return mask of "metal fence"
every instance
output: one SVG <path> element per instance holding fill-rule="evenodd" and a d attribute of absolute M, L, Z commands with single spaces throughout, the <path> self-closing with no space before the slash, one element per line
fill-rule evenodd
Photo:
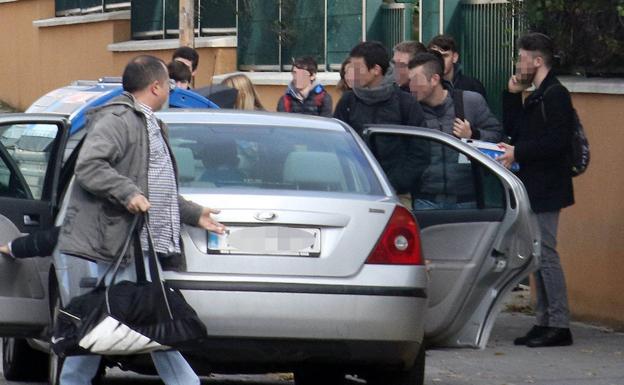
<path fill-rule="evenodd" d="M 509 77 L 514 71 L 515 39 L 523 28 L 510 5 L 506 0 L 461 0 L 461 22 L 459 39 L 461 60 L 464 70 L 467 74 L 480 80 L 485 86 L 491 110 L 498 116 L 502 116 L 502 91 L 506 88 Z"/>
<path fill-rule="evenodd" d="M 131 3 L 129 0 L 55 0 L 55 13 L 58 17 L 65 16 L 85 14 L 92 13 L 113 11 L 117 10 L 130 9 Z"/>
<path fill-rule="evenodd" d="M 278 71 L 289 70 L 292 58 L 302 56 L 313 56 L 317 60 L 320 70 L 338 70 L 353 46 L 364 40 L 379 40 L 385 43 L 389 50 L 398 42 L 412 37 L 412 24 L 413 4 L 384 4 L 382 0 L 238 0 L 238 59 L 239 69 L 261 71 Z"/>
<path fill-rule="evenodd" d="M 131 27 L 133 39 L 156 39 L 173 38 L 179 36 L 179 0 L 133 0 L 131 8 Z M 196 0 L 195 5 L 195 36 L 202 36 L 220 34 L 236 34 L 236 28 L 237 0 Z"/>

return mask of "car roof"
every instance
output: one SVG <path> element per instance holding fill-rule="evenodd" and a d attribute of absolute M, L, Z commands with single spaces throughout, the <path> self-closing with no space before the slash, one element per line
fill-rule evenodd
<path fill-rule="evenodd" d="M 172 109 L 161 111 L 157 113 L 158 117 L 169 124 L 184 123 L 204 123 L 224 125 L 246 125 L 269 126 L 300 127 L 345 132 L 348 130 L 344 124 L 336 119 L 290 113 L 284 113 L 253 111 L 230 110 L 224 109 L 217 110 L 209 109 Z"/>
<path fill-rule="evenodd" d="M 29 113 L 47 113 L 56 114 L 67 117 L 71 124 L 71 135 L 83 128 L 86 121 L 86 114 L 90 109 L 103 105 L 123 93 L 120 78 L 103 78 L 97 81 L 83 80 L 77 81 L 68 86 L 62 87 L 49 92 L 38 99 L 24 112 Z M 206 107 L 219 108 L 214 103 L 202 96 L 191 91 L 176 89 L 170 96 L 170 106 L 178 108 L 189 108 Z"/>

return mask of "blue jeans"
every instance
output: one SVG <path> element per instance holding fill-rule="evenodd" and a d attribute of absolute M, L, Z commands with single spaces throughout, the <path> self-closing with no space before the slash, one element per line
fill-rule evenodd
<path fill-rule="evenodd" d="M 159 351 L 157 352 L 152 352 L 151 356 L 158 374 L 166 385 L 200 385 L 200 380 L 183 356 L 177 351 Z M 91 385 L 91 381 L 96 374 L 101 361 L 101 356 L 97 355 L 86 355 L 84 356 L 73 356 L 67 357 L 64 361 L 62 370 L 60 376 L 60 385 Z M 120 268 L 115 281 L 129 280 L 136 281 L 136 274 L 134 264 Z M 98 262 L 97 267 L 98 278 L 102 276 L 110 264 Z M 107 278 L 107 284 L 110 284 L 110 274 Z M 149 280 L 149 270 L 146 273 Z M 145 263 L 147 267 L 147 259 Z"/>

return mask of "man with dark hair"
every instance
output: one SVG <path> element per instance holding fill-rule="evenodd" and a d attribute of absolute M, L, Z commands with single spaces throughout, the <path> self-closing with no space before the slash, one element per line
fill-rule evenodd
<path fill-rule="evenodd" d="M 458 138 L 475 139 L 492 142 L 498 142 L 503 139 L 502 127 L 490 110 L 483 96 L 475 92 L 452 89 L 443 80 L 444 63 L 440 54 L 436 51 L 425 53 L 418 53 L 409 65 L 410 86 L 412 93 L 422 106 L 425 119 L 424 126 L 453 135 Z M 473 191 L 463 191 L 465 186 L 470 186 L 471 175 L 470 168 L 459 164 L 458 153 L 445 154 L 443 147 L 431 145 L 429 157 L 432 166 L 422 177 L 418 191 L 411 191 L 415 210 L 432 209 L 449 209 L 459 207 L 471 207 L 476 204 Z"/>
<path fill-rule="evenodd" d="M 147 219 L 152 230 L 156 253 L 161 260 L 181 260 L 180 228 L 182 223 L 221 233 L 225 227 L 211 218 L 211 214 L 217 212 L 186 200 L 178 194 L 175 163 L 168 139 L 166 127 L 153 113 L 166 103 L 170 90 L 170 85 L 166 65 L 156 57 L 144 55 L 132 59 L 125 68 L 122 81 L 125 92 L 106 105 L 91 111 L 88 119 L 86 136 L 75 165 L 75 178 L 67 211 L 58 239 L 58 250 L 70 260 L 72 256 L 84 258 L 97 263 L 96 269 L 101 278 L 121 250 L 125 240 L 130 233 L 134 216 L 149 211 Z M 178 351 L 160 351 L 151 353 L 157 372 L 167 385 L 199 384 L 199 378 Z M 59 383 L 65 385 L 89 385 L 99 366 L 101 357 L 96 355 L 65 357 Z M 118 271 L 117 280 L 136 280 L 135 266 L 131 263 Z M 139 237 L 132 236 L 132 243 L 148 251 L 146 230 L 144 226 Z M 126 257 L 131 261 L 141 255 L 135 255 L 135 248 L 130 247 Z"/>
<path fill-rule="evenodd" d="M 384 46 L 378 42 L 363 42 L 354 47 L 350 53 L 350 57 L 354 72 L 354 90 L 344 92 L 335 110 L 334 117 L 350 125 L 361 136 L 366 125 L 373 124 L 391 124 L 411 126 L 420 126 L 424 120 L 421 107 L 411 95 L 399 89 L 392 79 L 385 76 L 390 64 L 388 54 Z M 389 140 L 382 146 L 378 148 L 377 158 L 393 186 L 399 194 L 407 192 L 411 183 L 407 175 L 411 172 L 409 159 L 412 154 L 408 149 L 409 141 L 398 138 L 394 140 Z"/>
<path fill-rule="evenodd" d="M 178 61 L 188 66 L 191 71 L 192 76 L 193 80 L 196 75 L 197 70 L 199 62 L 199 55 L 197 51 L 191 47 L 186 46 L 182 46 L 175 50 L 172 56 L 172 61 Z"/>
<path fill-rule="evenodd" d="M 516 74 L 510 77 L 503 101 L 504 127 L 511 140 L 511 145 L 501 144 L 507 150 L 499 159 L 507 168 L 514 160 L 520 164 L 518 175 L 524 184 L 530 199 L 532 210 L 536 213 L 542 237 L 540 268 L 535 274 L 536 298 L 536 324 L 526 335 L 515 340 L 514 344 L 532 347 L 572 345 L 573 341 L 569 326 L 569 311 L 564 274 L 556 248 L 556 239 L 560 210 L 575 203 L 571 173 L 571 146 L 574 127 L 574 112 L 569 92 L 558 80 L 552 71 L 553 53 L 553 42 L 548 36 L 538 33 L 529 33 L 518 40 L 519 51 Z M 523 102 L 522 93 L 532 85 L 536 88 Z"/>
<path fill-rule="evenodd" d="M 291 73 L 292 75 L 292 81 L 289 85 L 284 95 L 278 100 L 277 111 L 282 112 L 289 112 L 320 116 L 331 117 L 333 105 L 331 96 L 316 79 L 316 75 L 318 66 L 314 58 L 306 56 L 294 60 Z"/>
<path fill-rule="evenodd" d="M 177 87 L 183 89 L 189 89 L 192 78 L 192 74 L 190 70 L 187 65 L 179 61 L 174 61 L 170 62 L 167 66 L 169 75 L 169 78 L 175 81 Z"/>
<path fill-rule="evenodd" d="M 428 48 L 440 52 L 444 60 L 444 79 L 452 85 L 456 89 L 476 92 L 486 97 L 486 92 L 482 83 L 478 80 L 464 74 L 459 63 L 459 51 L 455 39 L 449 35 L 438 35 L 433 38 L 428 45 Z"/>
<path fill-rule="evenodd" d="M 415 41 L 404 41 L 397 44 L 393 49 L 393 57 L 391 61 L 396 84 L 404 91 L 409 92 L 409 78 L 408 63 L 414 58 L 417 53 L 426 52 L 426 47 L 421 42 Z"/>

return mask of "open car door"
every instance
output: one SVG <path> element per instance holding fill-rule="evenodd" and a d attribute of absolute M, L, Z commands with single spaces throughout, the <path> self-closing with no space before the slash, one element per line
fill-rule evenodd
<path fill-rule="evenodd" d="M 22 233 L 44 230 L 52 226 L 57 209 L 58 199 L 57 194 L 62 157 L 68 131 L 68 121 L 60 115 L 28 114 L 1 114 L 0 119 L 0 243 L 5 244 Z M 37 336 L 49 322 L 49 306 L 47 296 L 47 278 L 50 265 L 50 258 L 15 259 L 2 255 L 0 259 L 0 336 Z"/>
<path fill-rule="evenodd" d="M 520 180 L 497 162 L 471 146 L 452 136 L 431 129 L 394 126 L 370 127 L 365 134 L 370 147 L 404 204 L 412 209 L 420 227 L 423 253 L 429 267 L 428 312 L 426 317 L 425 336 L 428 346 L 469 347 L 485 347 L 494 322 L 506 293 L 536 268 L 539 255 L 540 234 L 527 194 Z"/>

